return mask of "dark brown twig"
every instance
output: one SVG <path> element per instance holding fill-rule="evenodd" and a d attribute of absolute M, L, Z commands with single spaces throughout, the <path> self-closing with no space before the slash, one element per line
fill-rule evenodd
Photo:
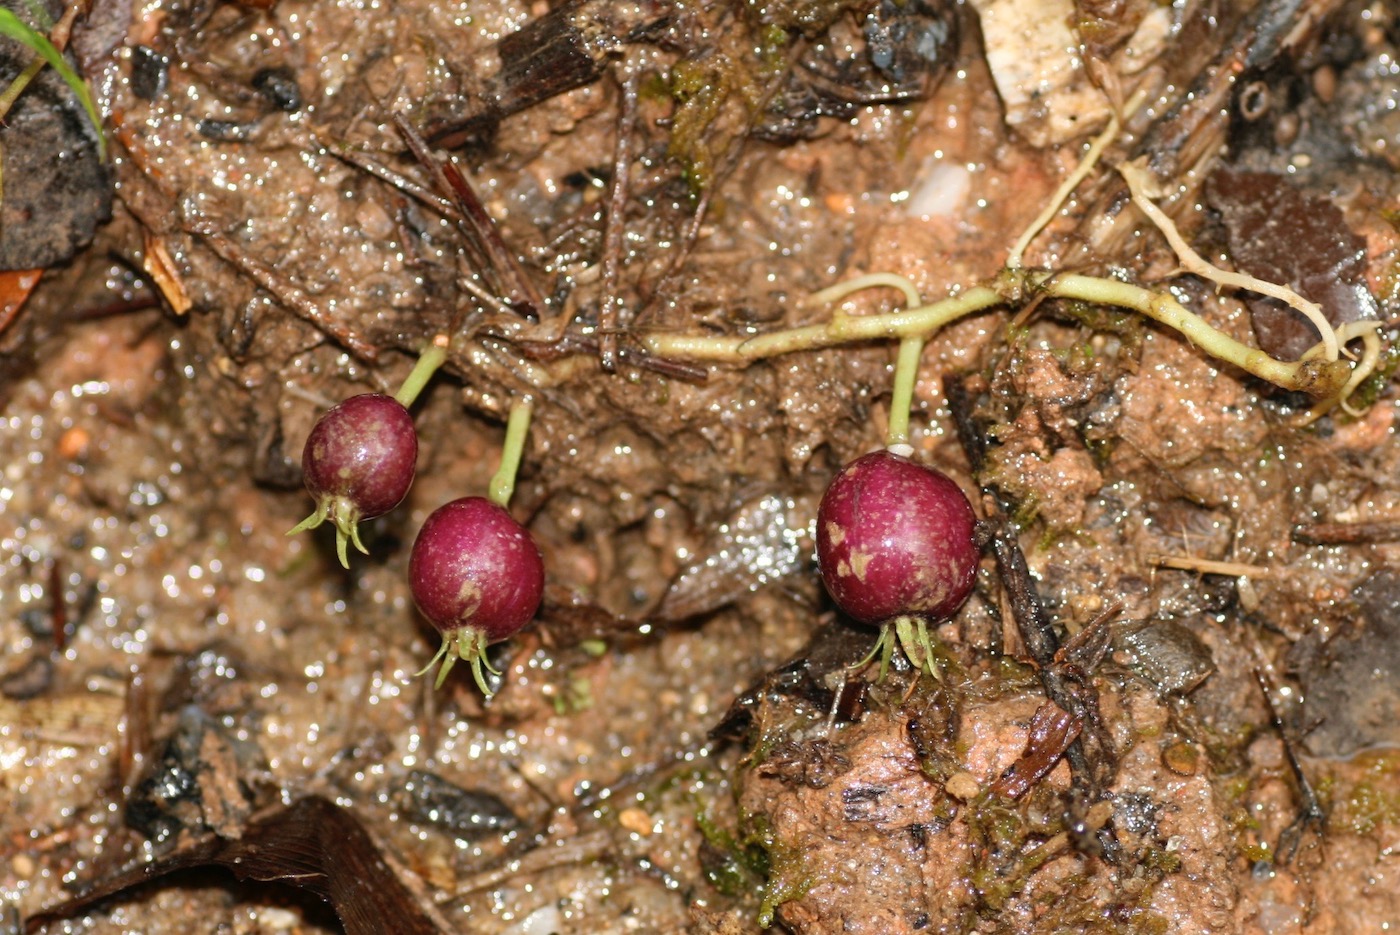
<path fill-rule="evenodd" d="M 1371 522 L 1298 524 L 1293 528 L 1291 537 L 1294 542 L 1305 545 L 1353 545 L 1400 541 L 1400 521 L 1369 521 Z"/>
<path fill-rule="evenodd" d="M 1002 585 L 1006 593 L 1023 642 L 1032 659 L 1044 671 L 1053 666 L 1060 644 L 1052 623 L 1036 592 L 1018 540 L 1007 523 L 999 518 L 979 523 L 978 533 L 982 548 L 990 548 L 996 560 Z"/>
<path fill-rule="evenodd" d="M 533 320 L 538 320 L 546 303 L 514 255 L 506 245 L 493 219 L 487 211 L 468 180 L 452 162 L 438 159 L 404 115 L 396 113 L 393 119 L 415 157 L 423 167 L 431 173 L 439 188 L 450 195 L 463 219 L 459 224 L 476 265 L 491 281 L 492 288 L 517 312 Z"/>
<path fill-rule="evenodd" d="M 1111 742 L 1099 716 L 1096 691 L 1091 686 L 1074 677 L 1073 669 L 1058 664 L 1055 659 L 1060 642 L 1037 595 L 1019 543 L 1005 520 L 981 522 L 978 532 L 984 547 L 990 547 L 996 559 L 1002 584 L 1007 594 L 1020 635 L 1038 668 L 1038 674 L 1047 698 L 1081 722 L 1084 730 L 1065 751 L 1077 791 L 1089 801 L 1076 809 L 1087 813 L 1087 804 L 1101 799 L 1116 773 L 1117 765 Z M 1103 825 L 1095 834 L 1105 860 L 1116 864 L 1121 858 L 1121 848 L 1110 825 Z"/>
<path fill-rule="evenodd" d="M 622 81 L 612 174 L 607 197 L 605 229 L 602 254 L 601 294 L 599 316 L 599 349 L 601 366 L 608 373 L 616 371 L 618 353 L 617 336 L 622 301 L 617 289 L 624 247 L 625 215 L 630 184 L 632 149 L 636 118 L 640 68 L 630 67 L 631 62 Z"/>
<path fill-rule="evenodd" d="M 1299 799 L 1299 806 L 1295 818 L 1280 834 L 1275 850 L 1277 864 L 1287 865 L 1296 854 L 1301 844 L 1302 838 L 1309 827 L 1315 827 L 1320 832 L 1325 829 L 1326 815 L 1315 790 L 1303 770 L 1289 733 L 1275 704 L 1269 684 L 1261 670 L 1255 667 L 1254 674 L 1269 713 L 1270 725 L 1279 736 L 1284 748 L 1285 758 L 1296 783 Z"/>
<path fill-rule="evenodd" d="M 1073 659 L 1063 661 L 1057 656 L 1061 647 L 1058 635 L 1037 594 L 1019 542 L 1005 517 L 1010 505 L 1000 491 L 985 485 L 983 489 L 991 516 L 977 525 L 978 545 L 992 551 L 1017 630 L 1034 663 L 1047 698 L 1081 723 L 1081 732 L 1065 750 L 1077 798 L 1074 808 L 1081 815 L 1103 797 L 1117 770 L 1117 755 L 1099 714 L 1097 694 Z M 989 443 L 975 415 L 975 400 L 967 382 L 971 375 L 945 379 L 945 389 L 961 444 L 976 473 L 980 471 Z M 1121 847 L 1110 823 L 1099 827 L 1093 834 L 1106 860 L 1116 864 L 1121 858 Z"/>
<path fill-rule="evenodd" d="M 1042 685 L 1049 699 L 1084 722 L 1084 730 L 1075 747 L 1068 751 L 1071 766 L 1098 791 L 1110 784 L 1116 770 L 1116 755 L 1099 716 L 1096 693 L 1074 666 L 1061 663 L 1057 657 L 1061 646 L 1052 623 L 1037 594 L 1018 540 L 1006 521 L 988 521 L 979 524 L 978 534 L 985 547 L 990 547 L 996 560 L 1001 581 L 1006 592 L 1019 633 L 1037 667 Z"/>
<path fill-rule="evenodd" d="M 453 202 L 433 192 L 411 179 L 391 169 L 366 155 L 345 148 L 326 146 L 326 152 L 335 158 L 367 173 L 389 184 L 455 222 L 461 222 L 465 219 Z"/>
<path fill-rule="evenodd" d="M 47 586 L 50 593 L 51 621 L 55 650 L 62 654 L 66 649 L 69 622 L 67 601 L 65 597 L 63 564 L 60 558 L 55 557 L 49 567 Z"/>
<path fill-rule="evenodd" d="M 448 149 L 485 144 L 493 138 L 502 119 L 568 91 L 591 83 L 602 76 L 608 58 L 635 32 L 647 30 L 671 15 L 671 5 L 652 1 L 624 5 L 603 0 L 567 0 L 553 5 L 547 13 L 526 23 L 519 31 L 502 36 L 494 47 L 500 70 L 484 81 L 480 90 L 465 101 L 465 112 L 429 122 L 426 131 L 433 145 Z"/>
<path fill-rule="evenodd" d="M 687 224 L 677 249 L 653 293 L 649 306 L 655 303 L 658 298 L 663 299 L 672 292 L 673 286 L 698 243 L 699 234 L 718 183 L 722 175 L 717 172 L 716 179 L 701 194 L 697 202 L 695 212 Z M 729 168 L 725 165 L 721 171 Z"/>
<path fill-rule="evenodd" d="M 1084 678 L 1094 671 L 1110 649 L 1113 637 L 1111 622 L 1122 612 L 1124 605 L 1121 600 L 1115 600 L 1102 610 L 1082 629 L 1063 644 L 1056 654 L 1055 661 L 1057 665 L 1064 667 L 1072 666 L 1079 670 Z"/>
<path fill-rule="evenodd" d="M 200 219 L 187 225 L 188 231 L 201 237 L 218 256 L 247 276 L 272 295 L 278 303 L 304 318 L 366 362 L 373 363 L 378 360 L 379 348 L 364 339 L 346 324 L 330 316 L 301 289 L 259 261 L 254 259 L 206 220 Z"/>
<path fill-rule="evenodd" d="M 945 393 L 954 422 L 957 436 L 967 458 L 974 476 L 980 474 L 984 465 L 987 449 L 987 441 L 975 420 L 973 414 L 976 402 L 968 385 L 975 375 L 967 374 L 946 379 L 944 385 Z"/>

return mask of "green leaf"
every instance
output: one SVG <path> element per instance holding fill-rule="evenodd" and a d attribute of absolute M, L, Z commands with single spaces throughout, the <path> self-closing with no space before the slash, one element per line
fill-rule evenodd
<path fill-rule="evenodd" d="M 101 118 L 86 84 L 67 63 L 46 36 L 36 31 L 22 21 L 8 9 L 0 8 L 0 34 L 15 40 L 35 51 L 50 65 L 54 68 L 74 92 L 86 111 L 97 134 L 100 159 L 106 160 L 106 144 Z"/>

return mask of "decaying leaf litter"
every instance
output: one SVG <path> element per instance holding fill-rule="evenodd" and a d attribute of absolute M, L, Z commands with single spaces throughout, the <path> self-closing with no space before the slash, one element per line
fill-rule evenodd
<path fill-rule="evenodd" d="M 987 554 L 974 598 L 938 634 L 937 677 L 850 671 L 874 636 L 832 615 L 809 564 L 815 499 L 839 467 L 883 438 L 896 342 L 876 340 L 708 366 L 656 351 L 656 335 L 755 336 L 832 318 L 805 296 L 867 273 L 900 274 L 928 301 L 989 281 L 1112 113 L 1145 92 L 1063 213 L 1025 251 L 1023 265 L 1165 289 L 1227 335 L 1290 360 L 1309 347 L 1307 325 L 1275 304 L 1177 272 L 1180 259 L 1132 204 L 1115 166 L 1145 155 L 1159 202 L 1204 258 L 1301 289 L 1342 323 L 1395 315 L 1395 23 L 1381 5 L 1261 3 L 1245 9 L 1065 6 L 1069 19 L 1020 21 L 1018 4 L 752 7 L 399 5 L 366 9 L 283 3 L 95 11 L 74 46 L 107 114 L 118 193 L 115 220 L 69 268 L 53 271 L 4 331 L 4 726 L 8 924 L 61 928 L 51 909 L 97 931 L 377 931 L 392 911 L 402 931 L 846 931 L 1374 931 L 1397 914 L 1385 859 L 1398 821 L 1388 631 L 1395 613 L 1393 393 L 1386 360 L 1346 403 L 1301 426 L 1314 401 L 1267 387 L 1127 310 L 1037 292 L 944 327 L 923 351 L 912 438 L 919 455 L 981 494 Z M 409 602 L 403 572 L 416 526 L 441 502 L 487 488 L 511 398 L 537 399 L 515 506 L 545 550 L 549 584 L 538 624 L 494 657 L 503 674 L 491 701 L 456 677 L 439 696 L 411 678 L 432 638 Z M 462 339 L 416 411 L 424 451 L 406 507 L 363 528 L 370 557 L 340 572 L 332 542 L 282 536 L 307 510 L 296 455 L 317 414 L 344 396 L 396 387 L 425 339 L 446 330 Z M 889 288 L 852 294 L 849 315 L 883 314 L 909 303 Z M 456 169 L 411 158 L 408 134 L 457 149 Z M 1074 23 L 1082 68 L 1041 49 Z M 370 903 L 345 882 L 369 866 L 381 877 Z M 560 66 L 538 85 L 525 78 L 536 54 Z"/>

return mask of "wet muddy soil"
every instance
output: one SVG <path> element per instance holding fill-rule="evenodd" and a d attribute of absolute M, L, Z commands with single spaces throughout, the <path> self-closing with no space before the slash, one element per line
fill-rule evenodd
<path fill-rule="evenodd" d="M 867 932 L 1373 933 L 1400 922 L 1392 852 L 1400 844 L 1399 459 L 1390 341 L 1400 308 L 1400 22 L 1384 3 L 814 3 L 216 2 L 98 3 L 78 20 L 70 48 L 104 112 L 114 215 L 86 248 L 31 280 L 4 273 L 0 327 L 0 932 Z M 869 288 L 827 304 L 806 297 L 859 275 L 897 274 L 928 303 L 997 279 L 1014 244 L 1117 113 L 1102 159 L 1024 252 L 1024 266 L 1153 287 L 1231 337 L 1288 361 L 1308 352 L 1318 333 L 1279 301 L 1195 277 L 1131 200 L 1115 165 L 1144 156 L 1162 206 L 1209 261 L 1299 289 L 1337 324 L 1380 321 L 1381 359 L 1341 407 L 1265 383 L 1148 318 L 1114 305 L 1057 297 L 1044 280 L 934 331 L 920 356 L 909 433 L 915 456 L 957 480 L 978 513 L 984 556 L 973 595 L 951 620 L 933 622 L 929 667 L 863 665 L 877 634 L 841 616 L 822 589 L 813 554 L 817 501 L 841 465 L 885 442 L 898 340 L 841 340 L 756 359 L 731 351 L 744 338 L 907 306 L 898 288 Z M 439 639 L 414 608 L 405 573 L 416 530 L 442 502 L 487 492 L 512 402 L 529 396 L 535 411 L 511 508 L 538 541 L 548 572 L 536 622 L 493 650 L 489 698 L 460 667 L 439 691 L 417 676 Z M 312 506 L 301 484 L 301 445 L 320 413 L 349 394 L 393 391 L 436 334 L 450 336 L 449 360 L 412 409 L 421 438 L 417 480 L 402 506 L 361 526 L 367 552 L 341 568 L 330 529 L 287 537 Z"/>

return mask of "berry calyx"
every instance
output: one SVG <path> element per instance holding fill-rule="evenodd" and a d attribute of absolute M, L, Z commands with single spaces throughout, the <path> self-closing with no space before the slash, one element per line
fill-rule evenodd
<path fill-rule="evenodd" d="M 414 480 L 419 443 L 411 414 L 396 398 L 381 394 L 365 394 L 348 398 L 325 413 L 311 431 L 303 450 L 302 464 L 305 486 L 317 503 L 314 512 L 290 531 L 289 535 L 318 527 L 329 518 L 336 526 L 337 552 L 341 564 L 348 568 L 347 541 L 363 552 L 367 552 L 358 533 L 358 522 L 389 512 L 403 500 Z"/>
<path fill-rule="evenodd" d="M 415 540 L 409 560 L 409 583 L 417 607 L 442 635 L 441 647 L 419 676 L 440 665 L 434 685 L 440 688 L 458 659 L 470 664 L 477 686 L 487 695 L 491 693 L 482 669 L 496 673 L 485 657 L 486 647 L 514 635 L 533 618 L 543 597 L 544 561 L 530 533 L 502 506 L 482 497 L 466 497 L 445 504 L 428 517 Z"/>

